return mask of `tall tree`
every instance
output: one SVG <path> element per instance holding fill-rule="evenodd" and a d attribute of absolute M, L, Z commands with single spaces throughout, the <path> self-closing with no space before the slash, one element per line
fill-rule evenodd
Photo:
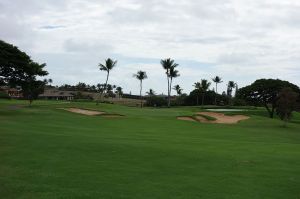
<path fill-rule="evenodd" d="M 229 81 L 227 85 L 227 96 L 232 97 L 232 92 L 236 85 L 234 81 Z"/>
<path fill-rule="evenodd" d="M 291 119 L 292 115 L 292 113 L 295 109 L 298 97 L 299 97 L 299 94 L 293 91 L 293 89 L 289 88 L 284 88 L 279 92 L 278 97 L 276 111 L 277 115 L 281 118 L 280 119 L 284 121 L 284 126 L 286 126 L 287 122 Z"/>
<path fill-rule="evenodd" d="M 238 85 L 235 81 L 235 98 L 238 92 L 238 88 L 239 89 Z"/>
<path fill-rule="evenodd" d="M 170 58 L 167 59 L 161 60 L 160 62 L 163 68 L 165 69 L 167 78 L 168 86 L 167 84 L 168 88 L 168 107 L 170 107 L 170 93 L 171 89 L 170 85 L 171 77 L 171 73 L 170 75 L 171 70 L 175 71 L 175 68 L 179 65 L 175 63 L 175 61 Z M 176 72 L 177 74 L 178 76 L 178 71 Z"/>
<path fill-rule="evenodd" d="M 274 112 L 277 106 L 277 102 L 279 93 L 282 89 L 287 87 L 291 88 L 294 92 L 299 93 L 300 93 L 300 90 L 298 86 L 291 83 L 287 81 L 283 81 L 278 79 L 259 79 L 250 85 L 239 89 L 236 97 L 240 99 L 244 99 L 245 100 L 249 103 L 251 103 L 255 105 L 263 105 L 266 109 L 269 114 L 270 118 L 274 118 Z"/>
<path fill-rule="evenodd" d="M 99 93 L 103 93 L 104 91 L 105 84 L 100 84 L 100 83 L 96 85 L 97 89 L 97 90 Z"/>
<path fill-rule="evenodd" d="M 53 82 L 53 80 L 51 78 L 47 80 L 47 82 L 51 87 L 51 85 Z"/>
<path fill-rule="evenodd" d="M 209 82 L 209 81 L 205 79 L 201 79 L 201 84 L 202 98 L 202 107 L 204 104 L 205 94 L 209 88 L 211 84 L 211 82 Z"/>
<path fill-rule="evenodd" d="M 170 83 L 170 89 L 169 87 L 170 95 L 171 97 L 172 86 L 173 78 L 176 78 L 180 76 L 178 69 L 177 71 L 176 68 L 178 66 L 172 66 L 170 69 L 170 75 L 169 73 Z M 169 99 L 170 101 L 170 98 Z"/>
<path fill-rule="evenodd" d="M 109 58 L 107 59 L 106 59 L 104 64 L 101 64 L 101 63 L 98 65 L 100 70 L 102 71 L 106 71 L 107 73 L 106 81 L 105 82 L 104 91 L 106 91 L 109 77 L 110 73 L 110 72 L 117 64 L 117 60 L 114 60 L 110 58 Z M 102 97 L 103 92 L 99 94 L 101 95 Z"/>
<path fill-rule="evenodd" d="M 48 72 L 44 70 L 44 66 L 45 68 L 46 64 L 39 64 L 31 60 L 30 56 L 29 56 L 24 52 L 20 51 L 17 47 L 0 40 L 0 84 L 8 84 L 11 86 L 21 85 L 24 81 L 28 79 L 29 76 L 44 76 L 48 74 Z"/>
<path fill-rule="evenodd" d="M 31 105 L 33 100 L 37 98 L 39 94 L 41 94 L 44 90 L 45 85 L 48 83 L 47 80 L 41 81 L 36 79 L 38 75 L 39 76 L 45 76 L 49 73 L 43 69 L 47 65 L 45 64 L 39 64 L 35 62 L 31 62 L 33 63 L 30 63 L 31 71 L 26 74 L 25 77 L 24 81 L 20 82 L 21 84 L 23 95 L 25 98 L 29 100 L 30 105 Z"/>
<path fill-rule="evenodd" d="M 24 52 L 20 51 L 17 47 L 0 40 L 0 84 L 6 84 L 12 86 L 12 87 L 17 86 L 21 86 L 22 88 L 23 96 L 30 101 L 30 105 L 34 99 L 36 99 L 41 92 L 43 92 L 44 87 L 46 83 L 37 79 L 38 76 L 45 76 L 49 73 L 44 69 L 47 64 L 39 64 L 31 60 L 31 58 Z"/>
<path fill-rule="evenodd" d="M 147 79 L 148 78 L 146 72 L 144 71 L 138 71 L 137 73 L 133 75 L 134 77 L 140 81 L 140 95 L 141 105 L 141 109 L 143 106 L 142 91 L 142 86 L 143 80 Z"/>
<path fill-rule="evenodd" d="M 17 85 L 21 82 L 25 80 L 26 74 L 26 73 L 31 71 L 30 64 L 32 61 L 28 55 L 24 52 L 20 51 L 17 47 L 0 40 L 0 85 L 2 84 Z"/>
<path fill-rule="evenodd" d="M 176 85 L 172 88 L 177 92 L 177 95 L 181 95 L 182 94 L 182 90 L 184 90 L 179 86 L 181 85 Z"/>
<path fill-rule="evenodd" d="M 122 87 L 118 86 L 117 88 L 116 86 L 116 93 L 118 94 L 119 98 L 121 98 L 123 94 L 123 90 Z"/>
<path fill-rule="evenodd" d="M 109 97 L 114 97 L 114 89 L 117 87 L 115 85 L 107 84 L 106 91 L 106 96 Z"/>
<path fill-rule="evenodd" d="M 197 91 L 197 99 L 196 97 L 197 102 L 196 103 L 198 107 L 199 103 L 199 96 L 202 92 L 202 87 L 200 82 L 195 82 L 197 83 L 194 83 L 195 90 Z"/>
<path fill-rule="evenodd" d="M 223 82 L 221 77 L 217 76 L 216 75 L 213 79 L 212 77 L 212 81 L 215 83 L 216 87 L 216 91 L 215 89 L 216 93 L 215 98 L 215 106 L 217 103 L 217 98 L 218 90 L 217 92 L 218 84 L 219 84 Z"/>

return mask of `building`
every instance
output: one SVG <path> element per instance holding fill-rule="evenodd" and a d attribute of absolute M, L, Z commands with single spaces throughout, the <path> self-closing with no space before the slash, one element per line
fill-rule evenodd
<path fill-rule="evenodd" d="M 2 86 L 1 88 L 0 86 L 0 91 L 5 92 L 3 93 L 7 93 L 10 98 L 17 98 L 15 99 L 21 98 L 23 97 L 22 92 L 22 91 L 21 87 L 12 88 L 8 86 Z"/>
<path fill-rule="evenodd" d="M 74 97 L 75 93 L 71 91 L 63 91 L 53 88 L 55 89 L 45 89 L 44 93 L 39 95 L 38 97 L 39 99 L 54 100 L 67 100 L 69 101 L 74 99 Z"/>

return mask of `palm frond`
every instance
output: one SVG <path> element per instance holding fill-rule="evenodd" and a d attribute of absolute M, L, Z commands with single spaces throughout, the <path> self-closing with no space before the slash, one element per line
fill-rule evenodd
<path fill-rule="evenodd" d="M 137 73 L 132 76 L 136 78 L 139 80 L 143 80 L 148 78 L 148 77 L 145 71 L 138 71 Z"/>

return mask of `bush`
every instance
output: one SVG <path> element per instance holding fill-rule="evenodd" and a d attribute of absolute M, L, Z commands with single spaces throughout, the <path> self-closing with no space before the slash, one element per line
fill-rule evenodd
<path fill-rule="evenodd" d="M 152 97 L 148 97 L 146 100 L 146 104 L 144 105 L 154 107 L 159 107 L 166 106 L 167 104 L 167 100 L 165 98 L 154 96 L 150 96 Z"/>

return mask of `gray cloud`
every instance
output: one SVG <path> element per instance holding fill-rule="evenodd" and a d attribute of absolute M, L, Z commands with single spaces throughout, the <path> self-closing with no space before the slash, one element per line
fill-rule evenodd
<path fill-rule="evenodd" d="M 164 75 L 159 66 L 159 60 L 164 57 L 172 57 L 180 63 L 181 77 L 175 80 L 184 86 L 186 92 L 191 90 L 193 82 L 205 78 L 210 78 L 215 75 L 223 76 L 225 81 L 232 80 L 237 80 L 242 86 L 260 77 L 277 77 L 289 80 L 299 84 L 300 45 L 300 2 L 293 0 L 214 0 L 176 0 L 74 0 L 55 1 L 49 0 L 16 0 L 12 1 L 0 0 L 0 38 L 15 44 L 38 60 L 47 62 L 51 77 L 59 83 L 75 83 L 79 81 L 86 81 L 90 83 L 98 83 L 105 76 L 97 70 L 97 64 L 110 56 L 119 60 L 118 67 L 113 74 L 111 80 L 116 84 L 121 84 L 134 92 L 133 88 L 136 83 L 131 74 L 140 68 L 149 71 L 149 85 L 145 84 L 146 89 L 151 87 L 160 93 L 165 91 Z"/>
<path fill-rule="evenodd" d="M 52 30 L 53 29 L 65 28 L 67 26 L 59 25 L 44 25 L 46 26 L 41 26 L 40 29 Z"/>
<path fill-rule="evenodd" d="M 76 41 L 73 39 L 69 39 L 65 41 L 64 46 L 65 50 L 68 52 L 88 53 L 91 53 L 101 55 L 106 54 L 104 55 L 109 56 L 113 54 L 113 47 L 110 45 L 104 42 L 96 42 L 90 43 L 86 41 Z"/>

